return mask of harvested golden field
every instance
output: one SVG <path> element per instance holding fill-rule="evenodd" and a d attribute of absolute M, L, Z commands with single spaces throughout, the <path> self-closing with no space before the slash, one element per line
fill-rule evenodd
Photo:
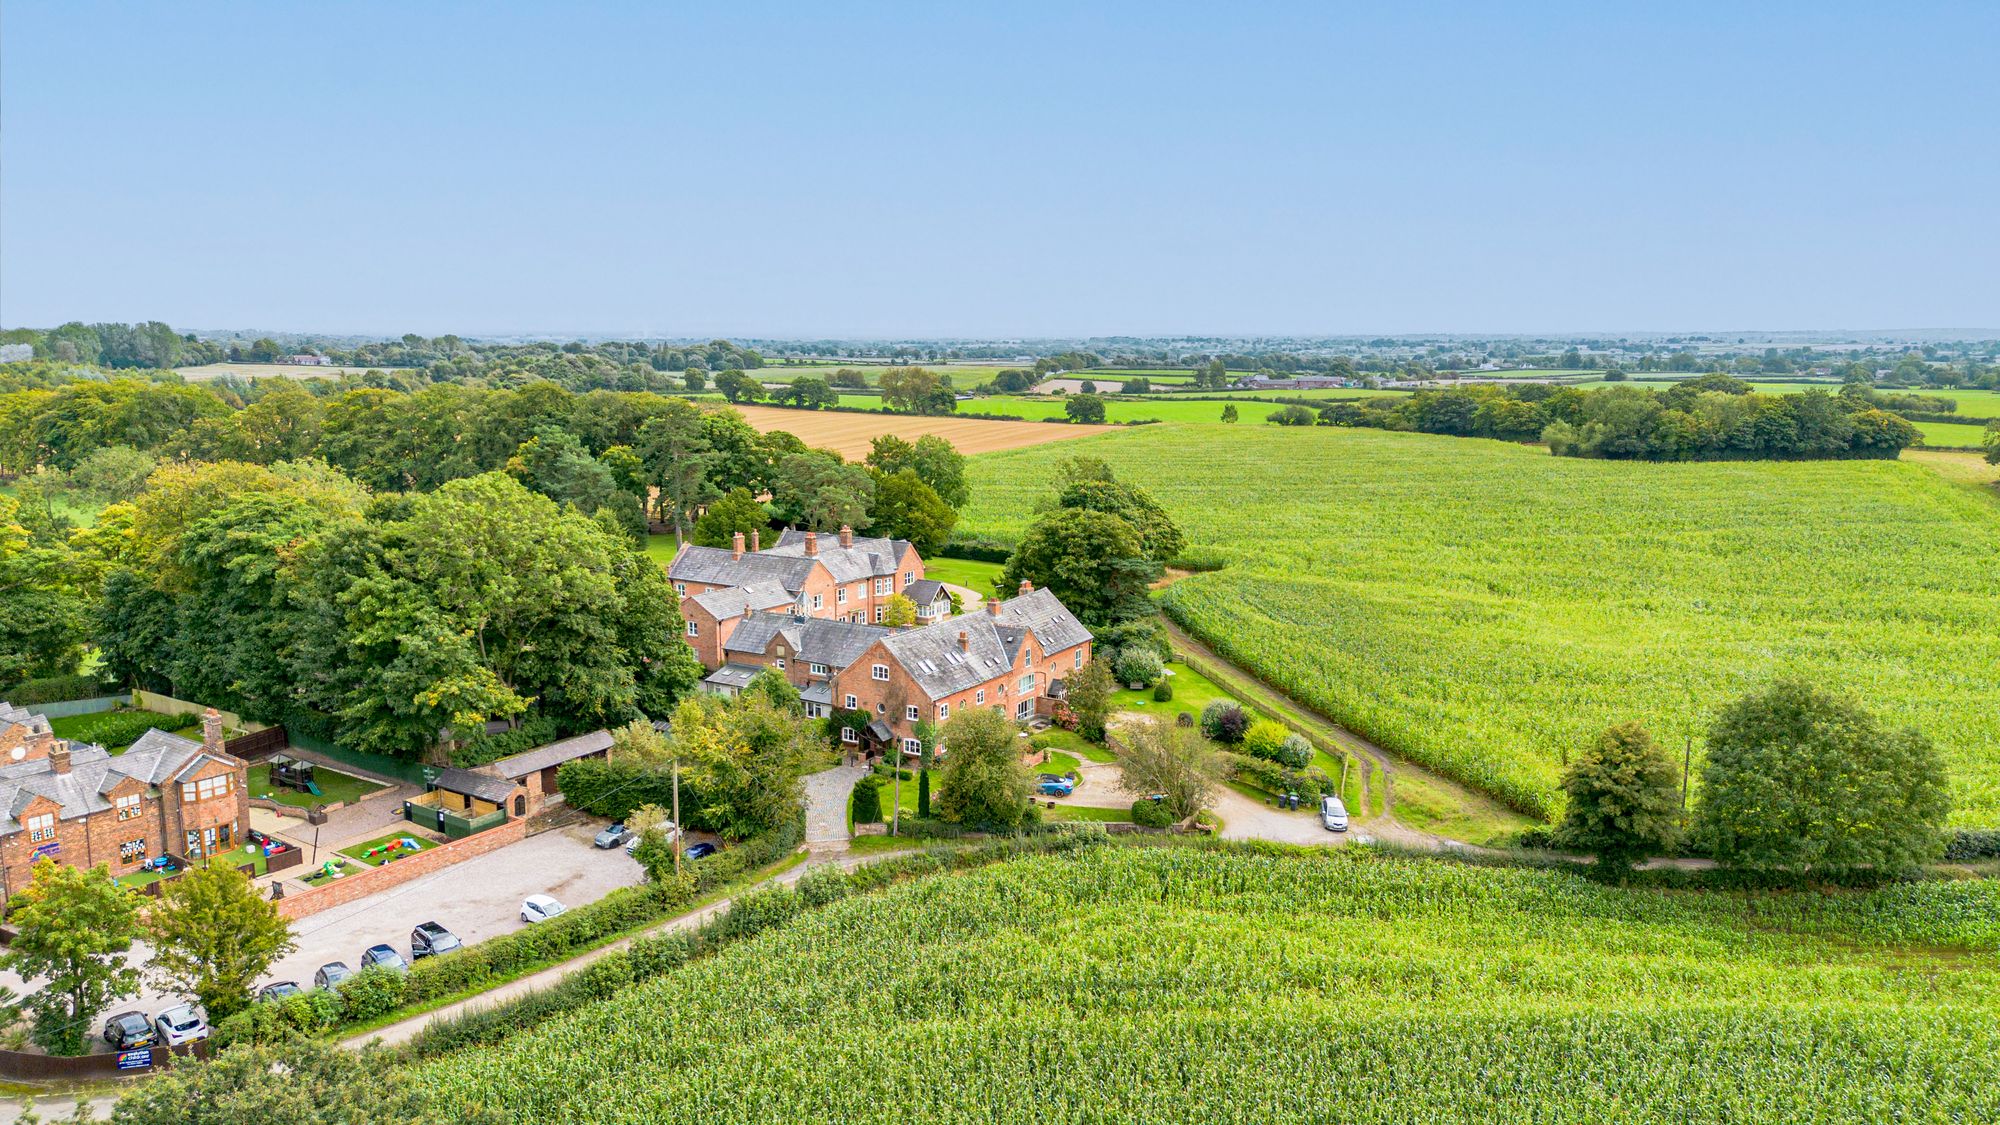
<path fill-rule="evenodd" d="M 813 447 L 833 450 L 853 461 L 867 456 L 872 438 L 890 433 L 911 440 L 927 435 L 942 436 L 967 455 L 1004 450 L 1096 435 L 1118 427 L 1059 423 L 1010 422 L 959 418 L 815 411 L 755 406 L 736 406 L 736 410 L 760 432 L 789 431 Z"/>

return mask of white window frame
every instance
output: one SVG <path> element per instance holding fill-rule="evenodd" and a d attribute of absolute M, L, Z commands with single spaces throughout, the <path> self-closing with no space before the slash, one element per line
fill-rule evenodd
<path fill-rule="evenodd" d="M 857 697 L 853 694 L 849 693 L 844 696 L 845 702 L 844 709 L 852 711 L 858 709 L 858 702 Z"/>
<path fill-rule="evenodd" d="M 902 749 L 905 754 L 921 754 L 921 743 L 919 739 L 907 737 L 901 740 L 901 745 Z"/>
<path fill-rule="evenodd" d="M 887 577 L 878 577 L 875 581 L 874 593 L 878 595 L 886 595 L 892 593 L 892 588 L 893 578 Z"/>
<path fill-rule="evenodd" d="M 120 846 L 120 862 L 126 864 L 137 862 L 145 858 L 148 852 L 147 840 L 143 838 L 122 842 Z"/>
<path fill-rule="evenodd" d="M 871 666 L 871 679 L 878 681 L 887 681 L 891 678 L 888 666 L 883 664 L 875 664 Z"/>
<path fill-rule="evenodd" d="M 815 593 L 812 597 L 812 609 L 817 610 L 823 608 L 823 595 Z"/>
<path fill-rule="evenodd" d="M 54 839 L 56 832 L 54 814 L 40 814 L 27 819 L 30 843 L 39 843 Z"/>
<path fill-rule="evenodd" d="M 1084 662 L 1084 650 L 1080 647 L 1075 650 L 1074 656 L 1073 667 L 1077 669 L 1082 669 Z"/>
<path fill-rule="evenodd" d="M 983 705 L 985 702 L 986 692 L 984 688 L 976 690 L 974 703 L 977 705 Z"/>
<path fill-rule="evenodd" d="M 859 736 L 855 729 L 849 726 L 843 726 L 841 729 L 841 736 L 840 740 L 844 743 L 855 744 L 859 742 Z"/>
<path fill-rule="evenodd" d="M 684 582 L 675 582 L 673 585 L 678 596 L 685 597 L 687 592 L 686 585 Z"/>
<path fill-rule="evenodd" d="M 829 667 L 825 664 L 809 662 L 808 668 L 810 673 L 816 675 L 825 675 L 829 674 Z"/>
<path fill-rule="evenodd" d="M 1032 694 L 1035 688 L 1035 678 L 1033 672 L 1021 677 L 1017 683 L 1017 690 L 1021 692 Z"/>
<path fill-rule="evenodd" d="M 783 657 L 775 658 L 775 667 L 779 670 L 785 670 L 787 666 L 786 661 Z"/>
<path fill-rule="evenodd" d="M 937 705 L 937 715 L 940 720 L 948 719 L 950 711 L 950 706 L 948 702 L 942 702 Z"/>
<path fill-rule="evenodd" d="M 843 585 L 836 590 L 836 600 L 837 604 L 842 605 L 846 604 L 848 600 L 848 592 L 847 587 Z"/>
<path fill-rule="evenodd" d="M 116 818 L 121 821 L 136 818 L 142 815 L 141 796 L 136 794 L 116 798 Z"/>
<path fill-rule="evenodd" d="M 906 720 L 914 722 L 920 718 L 920 711 L 917 705 L 906 705 L 906 712 L 905 716 Z"/>
<path fill-rule="evenodd" d="M 685 624 L 685 635 L 691 637 L 699 637 L 699 628 L 696 620 L 689 618 Z"/>
<path fill-rule="evenodd" d="M 905 571 L 902 575 L 902 581 L 904 588 L 913 582 L 913 571 Z"/>
<path fill-rule="evenodd" d="M 875 623 L 879 623 L 883 620 L 885 607 L 879 604 L 874 607 L 873 614 Z"/>

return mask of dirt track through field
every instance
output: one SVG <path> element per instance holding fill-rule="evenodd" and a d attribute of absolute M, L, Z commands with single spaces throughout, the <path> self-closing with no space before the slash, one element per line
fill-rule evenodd
<path fill-rule="evenodd" d="M 1059 423 L 1011 422 L 961 418 L 803 410 L 758 406 L 736 406 L 748 422 L 761 432 L 789 431 L 812 447 L 834 450 L 852 461 L 867 457 L 872 438 L 888 433 L 910 440 L 926 435 L 943 436 L 963 454 L 969 455 L 1079 438 L 1111 431 L 1118 427 Z"/>

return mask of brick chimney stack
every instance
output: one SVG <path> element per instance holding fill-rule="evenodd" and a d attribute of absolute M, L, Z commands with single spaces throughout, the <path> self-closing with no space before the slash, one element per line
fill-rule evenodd
<path fill-rule="evenodd" d="M 1001 611 L 1001 600 L 996 596 L 985 598 L 985 604 L 986 612 L 991 616 L 997 617 Z"/>
<path fill-rule="evenodd" d="M 1018 591 L 1018 596 L 1026 596 L 1033 592 L 1034 587 L 1029 580 L 1023 579 L 1019 586 Z"/>
<path fill-rule="evenodd" d="M 212 707 L 205 710 L 202 719 L 202 742 L 204 750 L 213 754 L 225 754 L 223 732 L 223 723 L 220 713 Z"/>
<path fill-rule="evenodd" d="M 71 773 L 71 757 L 69 748 L 66 742 L 59 740 L 51 745 L 47 755 L 47 759 L 53 772 L 60 775 Z"/>
<path fill-rule="evenodd" d="M 842 548 L 851 548 L 853 545 L 853 528 L 849 525 L 843 524 L 839 531 L 839 543 Z"/>
<path fill-rule="evenodd" d="M 743 557 L 745 549 L 745 538 L 742 532 L 738 531 L 733 535 L 732 554 L 732 559 L 740 560 Z"/>
<path fill-rule="evenodd" d="M 818 545 L 816 532 L 808 530 L 805 534 L 804 543 L 804 554 L 808 557 L 816 557 L 818 553 Z"/>
<path fill-rule="evenodd" d="M 959 648 L 963 652 L 969 650 L 969 636 L 968 632 L 962 629 L 958 633 L 957 639 Z"/>
<path fill-rule="evenodd" d="M 761 551 L 760 540 L 760 530 L 753 528 L 751 532 L 750 546 L 750 550 L 754 553 Z"/>

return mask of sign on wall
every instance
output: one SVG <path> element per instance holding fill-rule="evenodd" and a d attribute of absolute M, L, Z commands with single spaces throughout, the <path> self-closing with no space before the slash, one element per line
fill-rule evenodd
<path fill-rule="evenodd" d="M 152 1052 L 150 1048 L 122 1051 L 117 1053 L 117 1066 L 120 1071 L 151 1068 L 152 1064 Z"/>
<path fill-rule="evenodd" d="M 49 841 L 35 847 L 30 855 L 30 862 L 45 858 L 53 858 L 59 855 L 61 851 L 60 841 Z"/>

